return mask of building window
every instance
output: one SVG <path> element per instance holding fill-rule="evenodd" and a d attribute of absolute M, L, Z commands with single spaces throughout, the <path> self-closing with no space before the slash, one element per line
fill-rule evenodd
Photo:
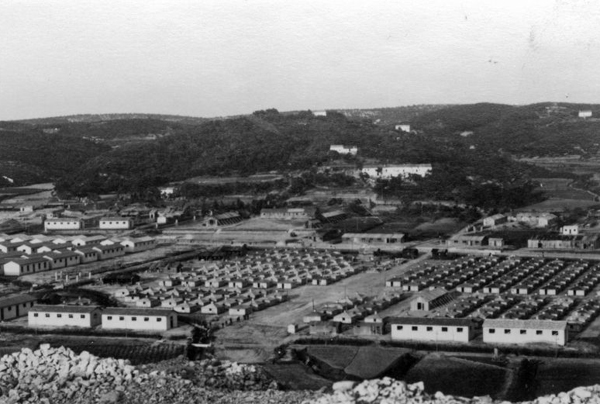
<path fill-rule="evenodd" d="M 448 327 L 442 327 L 441 330 L 443 332 L 448 332 Z"/>
<path fill-rule="evenodd" d="M 495 329 L 491 328 L 490 328 L 488 332 L 490 334 L 494 334 L 495 333 Z"/>
<path fill-rule="evenodd" d="M 428 326 L 426 329 L 428 331 L 433 331 L 433 327 Z"/>
<path fill-rule="evenodd" d="M 50 316 L 49 312 L 48 314 L 47 312 L 45 315 L 46 318 L 49 318 Z"/>
<path fill-rule="evenodd" d="M 552 331 L 552 336 L 558 336 L 559 335 L 558 331 Z"/>
<path fill-rule="evenodd" d="M 542 335 L 543 333 L 543 331 L 541 330 L 536 330 L 536 335 Z"/>
<path fill-rule="evenodd" d="M 82 314 L 81 313 L 80 318 L 85 319 L 86 317 L 86 315 Z"/>
<path fill-rule="evenodd" d="M 459 333 L 462 333 L 463 332 L 463 328 L 461 327 L 459 327 L 455 330 Z"/>
<path fill-rule="evenodd" d="M 401 325 L 397 325 L 396 328 L 398 330 L 402 330 L 403 328 L 403 326 Z"/>
<path fill-rule="evenodd" d="M 522 335 L 526 335 L 527 331 L 528 330 L 520 330 L 520 334 Z"/>
<path fill-rule="evenodd" d="M 505 329 L 504 332 L 504 334 L 510 334 L 511 332 L 511 330 L 509 329 Z"/>
<path fill-rule="evenodd" d="M 112 320 L 112 316 L 107 316 L 107 320 Z"/>
<path fill-rule="evenodd" d="M 120 318 L 119 316 L 119 320 L 121 321 L 124 321 L 125 319 L 125 318 L 121 316 Z"/>
<path fill-rule="evenodd" d="M 144 321 L 148 322 L 146 321 L 149 321 L 149 317 L 145 317 L 144 320 Z"/>
<path fill-rule="evenodd" d="M 38 317 L 38 313 L 34 313 L 33 315 L 34 317 Z"/>
<path fill-rule="evenodd" d="M 62 318 L 62 314 L 57 314 L 57 318 Z"/>
<path fill-rule="evenodd" d="M 132 321 L 137 321 L 137 317 L 132 317 Z"/>
<path fill-rule="evenodd" d="M 68 316 L 69 318 L 73 318 L 73 314 L 69 314 Z"/>
<path fill-rule="evenodd" d="M 157 318 L 157 322 L 161 322 L 162 320 L 162 318 Z"/>
<path fill-rule="evenodd" d="M 412 331 L 418 331 L 418 326 L 412 326 Z"/>

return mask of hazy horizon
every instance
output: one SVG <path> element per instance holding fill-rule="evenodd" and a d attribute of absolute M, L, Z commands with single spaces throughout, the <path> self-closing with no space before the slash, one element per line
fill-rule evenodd
<path fill-rule="evenodd" d="M 213 117 L 247 114 L 260 109 L 275 108 L 281 111 L 336 109 L 365 109 L 427 104 L 466 104 L 484 102 L 520 105 L 542 102 L 600 103 L 600 30 L 600 4 L 591 0 L 567 1 L 427 1 L 329 1 L 277 2 L 273 0 L 180 2 L 152 1 L 8 1 L 0 2 L 0 121 L 83 114 L 134 113 Z"/>

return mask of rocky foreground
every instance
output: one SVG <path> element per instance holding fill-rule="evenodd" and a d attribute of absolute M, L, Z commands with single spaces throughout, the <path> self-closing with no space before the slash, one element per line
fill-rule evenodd
<path fill-rule="evenodd" d="M 361 383 L 351 382 L 334 383 L 332 392 L 284 391 L 259 367 L 209 359 L 198 361 L 188 361 L 181 358 L 156 365 L 131 366 L 127 360 L 96 357 L 85 351 L 78 355 L 65 347 L 55 348 L 43 343 L 38 350 L 25 349 L 0 358 L 0 403 L 41 403 L 45 404 L 78 403 L 141 403 L 145 404 L 196 403 L 226 404 L 247 403 L 322 404 L 363 403 L 388 404 L 397 403 L 440 404 L 462 403 L 477 404 L 490 404 L 494 401 L 488 397 L 465 398 L 445 395 L 439 392 L 433 395 L 425 394 L 423 383 L 409 384 L 388 378 L 365 381 Z M 536 399 L 532 404 L 600 404 L 600 385 L 588 387 L 581 387 L 568 392 Z"/>

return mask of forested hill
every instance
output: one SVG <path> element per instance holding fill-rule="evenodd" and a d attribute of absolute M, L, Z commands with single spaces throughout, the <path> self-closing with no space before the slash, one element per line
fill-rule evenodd
<path fill-rule="evenodd" d="M 95 157 L 110 151 L 110 147 L 80 138 L 74 138 L 62 135 L 54 135 L 50 136 L 34 132 L 0 130 L 0 186 L 21 185 L 47 181 L 57 179 L 78 170 Z"/>
<path fill-rule="evenodd" d="M 188 124 L 199 124 L 210 119 L 207 118 L 160 114 L 139 114 L 135 113 L 121 114 L 112 113 L 114 114 L 85 114 L 64 116 L 30 119 L 17 121 L 23 123 L 37 125 L 52 125 L 72 123 L 85 123 L 102 122 L 118 120 L 158 120 Z"/>
<path fill-rule="evenodd" d="M 417 106 L 397 108 L 331 112 L 326 116 L 316 116 L 309 111 L 281 113 L 274 109 L 256 112 L 248 116 L 194 122 L 161 119 L 157 116 L 118 115 L 105 120 L 58 118 L 54 121 L 0 122 L 0 176 L 17 177 L 17 184 L 40 180 L 55 180 L 62 189 L 79 195 L 91 192 L 97 193 L 158 185 L 199 175 L 242 175 L 274 170 L 304 170 L 328 163 L 331 157 L 328 152 L 331 143 L 359 146 L 359 158 L 348 162 L 359 164 L 375 161 L 382 163 L 430 163 L 452 175 L 506 183 L 524 180 L 531 169 L 510 161 L 509 155 L 558 155 L 579 153 L 585 156 L 595 155 L 600 148 L 600 122 L 596 118 L 586 119 L 578 118 L 578 110 L 592 110 L 595 117 L 600 117 L 600 106 L 546 103 L 521 106 L 490 104 Z M 408 134 L 393 129 L 397 121 L 408 121 L 414 131 Z"/>
<path fill-rule="evenodd" d="M 244 175 L 274 170 L 307 170 L 327 163 L 332 157 L 328 150 L 331 144 L 357 145 L 360 151 L 358 158 L 347 161 L 359 165 L 366 161 L 378 161 L 382 163 L 432 163 L 441 172 L 453 174 L 462 178 L 470 177 L 507 183 L 520 181 L 527 176 L 528 170 L 494 153 L 474 153 L 462 137 L 452 138 L 434 135 L 401 133 L 386 125 L 378 125 L 369 120 L 352 120 L 340 113 L 330 112 L 326 117 L 316 116 L 307 111 L 294 114 L 280 114 L 277 110 L 256 111 L 251 117 L 206 122 L 198 126 L 182 127 L 169 136 L 148 142 L 116 148 L 93 159 L 76 172 L 64 177 L 56 184 L 59 189 L 80 195 L 88 193 L 145 188 L 201 175 Z M 444 182 L 455 180 L 445 177 Z"/>
<path fill-rule="evenodd" d="M 600 149 L 600 104 L 543 103 L 519 106 L 483 103 L 448 107 L 420 115 L 411 121 L 413 128 L 434 136 L 459 136 L 468 137 L 469 143 L 479 149 L 507 152 L 519 156 L 555 156 L 567 154 L 580 154 L 584 157 L 596 155 Z M 584 119 L 577 116 L 582 109 L 592 111 L 592 118 Z"/>

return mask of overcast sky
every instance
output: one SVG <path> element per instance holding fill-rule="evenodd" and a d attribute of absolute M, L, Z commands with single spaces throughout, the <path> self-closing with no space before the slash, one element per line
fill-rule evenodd
<path fill-rule="evenodd" d="M 600 2 L 593 0 L 529 0 L 511 1 L 453 0 L 430 1 L 296 0 L 196 1 L 108 0 L 94 1 L 2 0 L 0 4 L 0 120 L 92 113 L 160 113 L 209 117 L 248 113 L 258 109 L 275 108 L 281 110 L 388 107 L 414 104 L 492 102 L 519 104 L 546 101 L 600 103 Z"/>

